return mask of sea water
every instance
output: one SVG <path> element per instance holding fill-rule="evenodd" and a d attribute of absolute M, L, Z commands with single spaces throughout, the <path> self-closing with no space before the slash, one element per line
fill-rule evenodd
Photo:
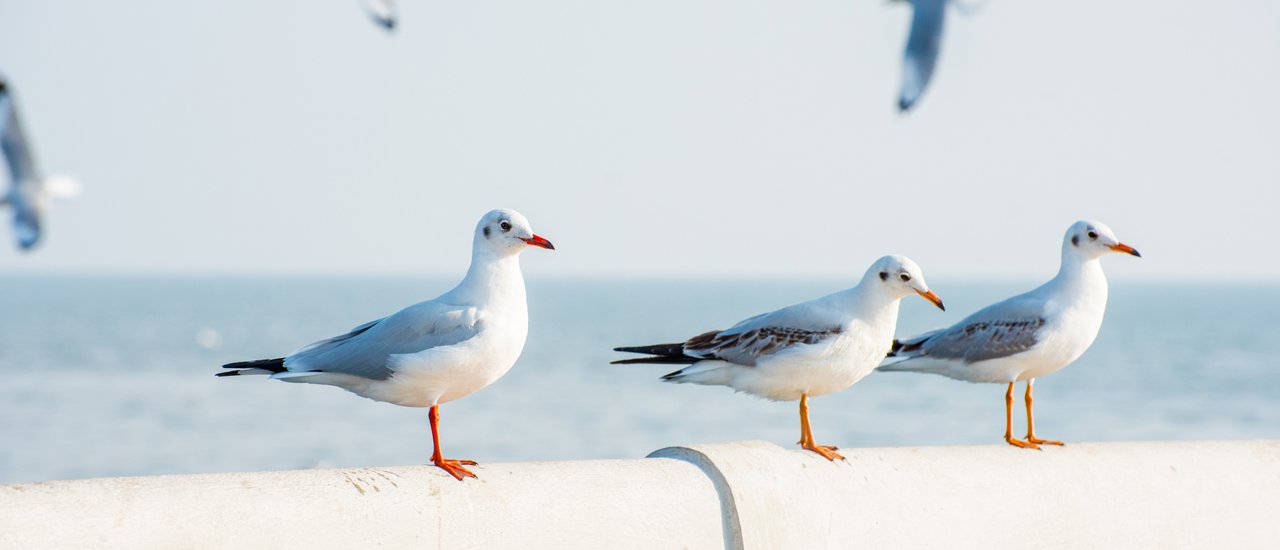
<path fill-rule="evenodd" d="M 281 383 L 260 377 L 214 378 L 222 363 L 277 356 L 446 291 L 454 281 L 428 278 L 70 277 L 0 277 L 0 482 L 127 475 L 424 463 L 432 451 L 426 411 L 370 401 L 331 387 Z M 446 456 L 489 462 L 641 457 L 663 446 L 756 438 L 792 448 L 800 433 L 796 402 L 771 402 L 722 388 L 660 383 L 670 365 L 608 365 L 624 355 L 609 351 L 616 346 L 668 342 L 729 325 L 745 317 L 847 287 L 852 281 L 818 281 L 534 280 L 529 283 L 530 333 L 524 353 L 512 371 L 486 390 L 442 407 L 442 441 Z M 1037 433 L 1042 437 L 1075 441 L 1280 438 L 1279 284 L 1113 283 L 1106 321 L 1094 347 L 1073 365 L 1039 380 L 1036 389 Z M 810 401 L 816 440 L 841 447 L 1000 444 L 1004 426 L 1003 386 L 959 382 L 933 375 L 876 372 L 848 390 Z M 1032 288 L 1033 282 L 938 282 L 932 286 L 947 302 L 946 314 L 914 296 L 904 301 L 898 333 L 903 336 L 954 322 L 987 303 Z M 1014 433 L 1023 431 L 1020 398 Z"/>

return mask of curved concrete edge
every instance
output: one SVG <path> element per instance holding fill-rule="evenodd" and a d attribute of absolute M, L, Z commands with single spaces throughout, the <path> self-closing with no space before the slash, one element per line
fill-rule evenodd
<path fill-rule="evenodd" d="M 309 549 L 396 548 L 723 548 L 720 508 L 712 482 L 697 468 L 681 460 L 645 459 L 480 465 L 475 470 L 479 478 L 458 482 L 437 468 L 423 466 L 116 478 L 0 485 L 0 549 L 95 548 L 305 548 Z"/>
<path fill-rule="evenodd" d="M 1003 446 L 864 449 L 841 449 L 848 460 L 832 463 L 810 452 L 782 449 L 766 442 L 748 441 L 664 449 L 651 455 L 685 460 L 700 466 L 717 485 L 722 505 L 736 525 L 736 543 L 745 548 L 934 548 L 981 547 L 1268 548 L 1280 547 L 1280 441 L 1166 442 L 1079 444 L 1036 451 Z"/>
<path fill-rule="evenodd" d="M 712 458 L 697 450 L 687 447 L 667 447 L 650 453 L 646 458 L 667 458 L 684 461 L 697 466 L 714 486 L 720 506 L 724 542 L 727 549 L 736 549 L 744 547 L 741 522 L 737 511 L 737 507 L 730 482 L 716 466 Z M 760 441 L 745 442 L 752 445 L 773 445 Z M 716 449 L 722 449 L 726 444 L 719 444 Z"/>

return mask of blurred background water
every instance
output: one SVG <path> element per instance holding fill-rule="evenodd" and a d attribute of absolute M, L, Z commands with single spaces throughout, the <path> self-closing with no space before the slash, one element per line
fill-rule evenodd
<path fill-rule="evenodd" d="M 0 483 L 102 476 L 424 463 L 431 450 L 425 411 L 369 401 L 330 387 L 285 384 L 260 378 L 214 379 L 224 362 L 276 356 L 446 291 L 454 280 L 398 278 L 7 277 L 0 279 Z M 531 328 L 525 352 L 511 373 L 486 390 L 441 408 L 445 455 L 484 462 L 639 457 L 667 445 L 759 438 L 789 447 L 798 437 L 797 404 L 768 402 L 723 388 L 660 383 L 665 366 L 610 366 L 611 346 L 669 341 L 734 323 L 741 318 L 849 286 L 851 281 L 741 282 L 634 280 L 532 280 L 529 285 Z M 1107 319 L 1095 345 L 1080 361 L 1037 384 L 1038 435 L 1071 441 L 1280 438 L 1280 371 L 1272 348 L 1280 339 L 1278 284 L 1113 283 Z M 1002 443 L 1003 386 L 973 385 L 925 374 L 873 374 L 849 390 L 812 401 L 813 427 L 820 442 L 848 447 Z M 899 335 L 952 323 L 980 306 L 1034 286 L 1034 281 L 984 283 L 938 280 L 931 285 L 949 304 L 946 314 L 915 298 L 904 302 Z"/>

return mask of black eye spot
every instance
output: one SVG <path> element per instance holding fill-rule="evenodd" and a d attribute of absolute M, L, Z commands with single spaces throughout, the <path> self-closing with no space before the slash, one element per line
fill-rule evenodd
<path fill-rule="evenodd" d="M 904 282 L 910 281 L 912 277 L 908 274 L 904 273 L 900 275 L 900 279 Z"/>
<path fill-rule="evenodd" d="M 503 232 L 509 232 L 512 227 L 511 223 L 506 220 L 500 222 L 499 226 Z"/>
<path fill-rule="evenodd" d="M 1093 240 L 1097 239 L 1098 235 L 1095 231 L 1090 230 L 1087 234 L 1090 239 Z"/>
<path fill-rule="evenodd" d="M 491 229 L 487 226 L 483 228 L 483 234 L 487 240 L 490 237 Z"/>
<path fill-rule="evenodd" d="M 888 273 L 883 271 L 879 273 L 879 278 L 883 281 L 888 279 Z"/>
<path fill-rule="evenodd" d="M 1073 246 L 1078 246 L 1079 242 L 1079 240 L 1078 235 L 1074 235 L 1070 238 Z"/>

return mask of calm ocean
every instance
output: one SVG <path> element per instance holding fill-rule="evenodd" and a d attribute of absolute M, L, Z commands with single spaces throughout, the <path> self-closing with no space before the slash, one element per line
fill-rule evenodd
<path fill-rule="evenodd" d="M 125 475 L 424 463 L 431 450 L 425 411 L 369 401 L 330 387 L 285 384 L 260 378 L 214 379 L 224 362 L 277 356 L 438 294 L 454 281 L 441 279 L 24 277 L 0 279 L 0 482 Z M 508 375 L 484 391 L 441 408 L 445 455 L 487 462 L 636 457 L 667 445 L 758 438 L 789 447 L 798 437 L 796 404 L 767 402 L 720 388 L 660 383 L 665 366 L 611 366 L 611 346 L 671 341 L 850 285 L 851 281 L 801 282 L 576 281 L 536 280 L 529 283 L 531 330 L 523 357 Z M 1280 367 L 1273 352 L 1280 343 L 1280 285 L 1133 283 L 1113 283 L 1107 319 L 1095 346 L 1077 363 L 1037 383 L 1037 435 L 1070 441 L 1280 438 Z M 811 402 L 814 431 L 820 442 L 844 447 L 1003 443 L 1003 386 L 966 384 L 927 374 L 873 374 L 851 389 Z M 948 324 L 990 301 L 1029 289 L 1034 283 L 953 283 L 941 279 L 932 285 L 949 306 L 944 314 L 918 298 L 904 302 L 899 335 Z"/>

